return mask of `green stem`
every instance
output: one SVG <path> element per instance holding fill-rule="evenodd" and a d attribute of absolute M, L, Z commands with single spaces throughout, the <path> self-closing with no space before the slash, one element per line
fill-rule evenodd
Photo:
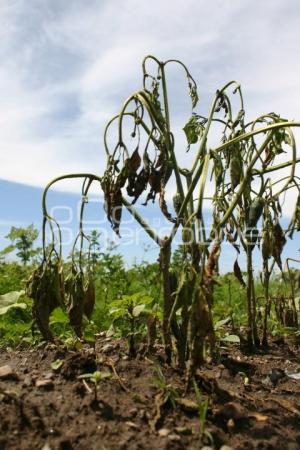
<path fill-rule="evenodd" d="M 299 157 L 294 160 L 296 161 L 289 161 L 279 164 L 275 166 L 271 166 L 267 168 L 266 167 L 263 171 L 257 170 L 255 168 L 255 174 L 262 174 L 267 173 L 278 170 L 282 169 L 291 165 L 295 162 L 295 164 L 299 163 L 300 161 L 300 157 Z"/>
<path fill-rule="evenodd" d="M 168 151 L 168 153 L 171 157 L 172 162 L 176 180 L 177 188 L 179 194 L 182 202 L 184 198 L 184 192 L 183 187 L 175 154 L 174 149 L 173 143 L 170 142 L 170 117 L 169 112 L 168 97 L 166 79 L 165 75 L 164 64 L 161 64 L 160 69 L 161 67 L 162 86 L 164 102 L 165 117 L 166 125 L 167 129 L 165 135 L 166 144 Z"/>
<path fill-rule="evenodd" d="M 52 185 L 59 181 L 66 179 L 81 178 L 88 178 L 99 181 L 101 184 L 101 178 L 96 175 L 87 173 L 77 173 L 71 174 L 64 175 L 57 177 L 48 183 L 48 184 L 44 190 L 42 198 L 42 209 L 44 218 L 43 221 L 43 228 L 42 241 L 43 245 L 44 259 L 46 258 L 45 249 L 46 245 L 45 240 L 45 232 L 46 224 L 47 220 L 51 220 L 55 222 L 58 227 L 59 236 L 60 250 L 59 254 L 61 258 L 62 250 L 62 240 L 61 231 L 59 226 L 55 220 L 48 214 L 47 209 L 46 202 L 47 194 Z"/>
<path fill-rule="evenodd" d="M 162 245 L 162 241 L 152 228 L 147 224 L 132 205 L 123 197 L 122 198 L 122 202 L 123 204 L 130 213 L 142 227 L 149 236 L 160 246 Z"/>

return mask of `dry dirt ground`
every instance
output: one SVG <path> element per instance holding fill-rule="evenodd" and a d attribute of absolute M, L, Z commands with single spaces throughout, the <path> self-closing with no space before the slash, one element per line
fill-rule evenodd
<path fill-rule="evenodd" d="M 37 349 L 0 350 L 0 450 L 125 450 L 200 449 L 205 446 L 217 450 L 226 445 L 235 450 L 300 450 L 300 380 L 289 378 L 286 373 L 297 373 L 300 367 L 300 348 L 281 343 L 273 343 L 268 352 L 244 356 L 237 347 L 224 351 L 218 362 L 208 363 L 197 373 L 196 380 L 200 390 L 209 400 L 205 430 L 201 439 L 199 432 L 199 414 L 193 385 L 185 395 L 185 385 L 183 375 L 175 369 L 166 365 L 161 352 L 156 355 L 129 360 L 123 340 L 115 340 L 101 336 L 97 341 L 94 349 L 86 346 L 77 352 L 52 344 Z M 102 373 L 103 380 L 99 381 L 96 396 L 93 382 L 87 378 L 77 378 L 83 374 L 92 373 L 97 370 Z M 162 375 L 157 374 L 157 367 L 161 368 Z M 52 364 L 61 359 L 55 368 Z"/>

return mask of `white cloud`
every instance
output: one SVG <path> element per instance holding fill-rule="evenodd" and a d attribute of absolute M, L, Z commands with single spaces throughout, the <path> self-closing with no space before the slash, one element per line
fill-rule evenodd
<path fill-rule="evenodd" d="M 199 85 L 201 112 L 207 112 L 213 92 L 231 78 L 238 78 L 244 85 L 246 108 L 248 103 L 250 119 L 260 113 L 274 110 L 294 119 L 300 118 L 299 60 L 297 56 L 300 31 L 296 21 L 300 8 L 297 0 L 286 2 L 268 0 L 257 5 L 249 0 L 220 1 L 208 2 L 203 0 L 142 2 L 135 0 L 96 1 L 72 0 L 65 2 L 57 0 L 14 0 L 0 4 L 1 67 L 0 72 L 0 178 L 40 186 L 44 185 L 52 178 L 63 173 L 87 171 L 102 173 L 105 164 L 102 140 L 102 135 L 106 121 L 119 110 L 121 102 L 133 91 L 141 86 L 141 59 L 148 53 L 154 53 L 161 59 L 176 57 L 183 60 L 190 68 Z M 185 120 L 189 112 L 184 96 L 178 94 L 184 78 L 170 69 L 170 93 L 174 95 L 174 123 L 176 127 Z M 183 156 L 185 145 L 183 139 L 179 137 L 178 142 Z M 70 183 L 64 188 L 73 190 L 75 185 Z"/>

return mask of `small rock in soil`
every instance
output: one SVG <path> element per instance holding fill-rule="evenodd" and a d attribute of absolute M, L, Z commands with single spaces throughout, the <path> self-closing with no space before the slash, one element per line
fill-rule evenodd
<path fill-rule="evenodd" d="M 235 423 L 233 419 L 231 419 L 233 418 L 229 419 L 226 425 L 229 432 L 232 432 L 235 427 Z"/>
<path fill-rule="evenodd" d="M 138 425 L 137 426 L 134 422 L 128 421 L 126 422 L 125 422 L 128 427 L 133 429 L 137 429 L 139 428 Z"/>
<path fill-rule="evenodd" d="M 32 385 L 32 380 L 30 376 L 26 376 L 24 379 L 23 383 L 23 387 L 28 387 Z"/>
<path fill-rule="evenodd" d="M 41 450 L 52 450 L 52 449 L 47 442 L 42 448 Z"/>
<path fill-rule="evenodd" d="M 46 374 L 45 372 L 44 378 L 48 380 L 53 379 L 54 375 L 54 373 L 52 372 L 47 372 Z"/>
<path fill-rule="evenodd" d="M 8 365 L 5 365 L 0 367 L 0 379 L 13 379 L 17 380 L 19 378 L 16 372 Z"/>
<path fill-rule="evenodd" d="M 225 445 L 224 445 L 219 449 L 222 450 L 233 450 L 232 447 Z"/>
<path fill-rule="evenodd" d="M 42 388 L 46 390 L 52 390 L 54 387 L 54 382 L 48 379 L 41 379 L 36 381 L 36 387 L 38 388 Z"/>
<path fill-rule="evenodd" d="M 168 437 L 168 439 L 174 442 L 180 442 L 181 440 L 180 436 L 175 434 L 169 434 Z"/>
<path fill-rule="evenodd" d="M 180 397 L 176 399 L 176 401 L 185 411 L 190 412 L 198 411 L 198 407 L 197 403 L 189 399 L 185 398 L 180 398 Z"/>
<path fill-rule="evenodd" d="M 168 436 L 171 432 L 171 430 L 165 428 L 161 428 L 158 432 L 159 436 L 164 437 Z"/>
<path fill-rule="evenodd" d="M 175 429 L 176 433 L 184 435 L 191 435 L 192 433 L 192 429 L 187 427 L 176 427 Z"/>

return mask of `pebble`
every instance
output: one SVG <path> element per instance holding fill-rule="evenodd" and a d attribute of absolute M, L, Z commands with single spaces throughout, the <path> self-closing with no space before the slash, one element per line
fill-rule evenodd
<path fill-rule="evenodd" d="M 52 372 L 47 372 L 46 374 L 45 372 L 44 378 L 48 380 L 53 379 L 54 375 L 54 373 Z"/>
<path fill-rule="evenodd" d="M 30 376 L 26 376 L 23 381 L 23 387 L 28 387 L 32 385 L 32 380 Z"/>
<path fill-rule="evenodd" d="M 191 435 L 193 432 L 194 431 L 190 428 L 186 427 L 175 427 L 176 434 L 177 433 L 183 435 Z"/>
<path fill-rule="evenodd" d="M 7 365 L 5 365 L 0 367 L 0 379 L 18 379 L 18 377 L 17 373 L 13 370 L 11 366 Z"/>
<path fill-rule="evenodd" d="M 229 446 L 225 445 L 224 445 L 219 449 L 222 450 L 233 450 L 233 448 Z"/>
<path fill-rule="evenodd" d="M 201 450 L 213 450 L 213 448 L 209 446 L 205 446 L 200 449 Z"/>
<path fill-rule="evenodd" d="M 35 384 L 37 388 L 43 388 L 47 390 L 52 390 L 54 387 L 54 382 L 48 379 L 38 379 Z"/>
<path fill-rule="evenodd" d="M 46 443 L 42 448 L 41 450 L 52 450 L 48 443 Z"/>
<path fill-rule="evenodd" d="M 168 436 L 171 432 L 172 431 L 166 428 L 161 428 L 158 432 L 159 436 L 164 437 Z"/>
<path fill-rule="evenodd" d="M 233 430 L 235 427 L 235 423 L 233 419 L 232 418 L 228 420 L 226 425 L 229 432 L 233 431 Z"/>
<path fill-rule="evenodd" d="M 168 437 L 168 439 L 174 442 L 180 442 L 181 440 L 180 436 L 176 434 L 169 434 Z"/>
<path fill-rule="evenodd" d="M 128 421 L 126 422 L 125 422 L 128 427 L 133 429 L 137 429 L 139 428 L 138 425 L 133 422 L 129 421 Z"/>

